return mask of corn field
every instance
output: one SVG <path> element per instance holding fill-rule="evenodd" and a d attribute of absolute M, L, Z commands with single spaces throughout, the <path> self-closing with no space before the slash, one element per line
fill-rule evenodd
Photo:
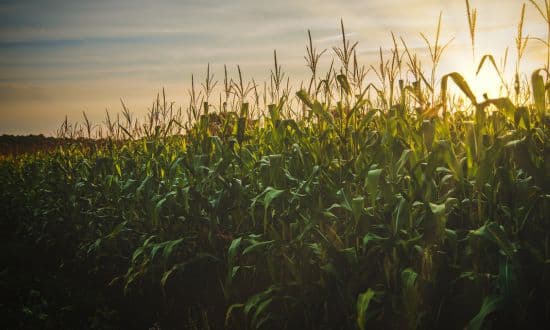
<path fill-rule="evenodd" d="M 377 67 L 358 63 L 355 43 L 348 40 L 342 23 L 342 43 L 328 51 L 316 49 L 309 31 L 305 59 L 312 78 L 293 88 L 275 53 L 270 80 L 263 83 L 245 79 L 240 67 L 232 78 L 227 67 L 219 83 L 208 66 L 205 82 L 192 81 L 188 106 L 179 109 L 160 94 L 142 119 L 125 107 L 117 117 L 107 113 L 104 123 L 93 124 L 85 114 L 82 123 L 63 122 L 57 134 L 64 142 L 53 148 L 0 157 L 0 223 L 2 227 L 2 328 L 171 329 L 425 329 L 546 328 L 550 322 L 550 85 L 547 62 L 534 72 L 521 73 L 520 62 L 527 42 L 547 42 L 521 36 L 522 15 L 518 28 L 517 57 L 513 81 L 503 85 L 506 97 L 478 99 L 461 73 L 453 72 L 437 77 L 436 70 L 446 46 L 439 38 L 440 19 L 433 43 L 425 36 L 431 62 L 425 67 L 403 40 L 393 36 L 394 48 L 381 53 Z M 491 54 L 479 58 L 479 67 L 491 66 L 505 81 L 504 73 Z M 550 28 L 550 5 L 531 1 Z M 467 6 L 474 53 L 476 12 Z M 328 72 L 319 72 L 318 63 L 333 54 Z"/>

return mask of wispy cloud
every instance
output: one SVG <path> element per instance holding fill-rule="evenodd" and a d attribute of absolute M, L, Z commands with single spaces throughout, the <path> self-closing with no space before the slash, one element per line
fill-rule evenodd
<path fill-rule="evenodd" d="M 376 1 L 350 0 L 343 2 L 324 0 L 291 1 L 245 0 L 224 1 L 216 0 L 117 0 L 82 1 L 78 0 L 0 0 L 0 133 L 15 130 L 34 132 L 52 132 L 52 121 L 62 120 L 64 112 L 77 118 L 85 108 L 92 118 L 100 120 L 106 106 L 118 107 L 118 97 L 123 97 L 136 111 L 145 110 L 148 104 L 146 98 L 163 86 L 168 86 L 177 101 L 184 102 L 184 89 L 192 72 L 202 74 L 207 63 L 211 63 L 219 79 L 224 64 L 229 64 L 232 74 L 239 63 L 248 77 L 253 76 L 261 79 L 268 76 L 272 61 L 272 50 L 277 49 L 279 62 L 299 80 L 307 73 L 303 59 L 308 28 L 319 48 L 328 48 L 339 43 L 340 33 L 339 20 L 344 19 L 348 39 L 360 42 L 358 49 L 363 61 L 369 61 L 377 57 L 379 46 L 391 47 L 390 31 L 403 37 L 410 47 L 422 51 L 424 44 L 418 32 L 433 36 L 438 14 L 443 11 L 442 38 L 456 37 L 449 51 L 458 54 L 469 45 L 463 0 L 394 0 Z M 516 0 L 503 0 L 498 2 L 472 1 L 479 10 L 479 51 L 501 51 L 502 43 L 512 44 L 515 24 L 520 6 Z M 544 25 L 530 8 L 526 31 L 532 35 L 544 35 Z"/>

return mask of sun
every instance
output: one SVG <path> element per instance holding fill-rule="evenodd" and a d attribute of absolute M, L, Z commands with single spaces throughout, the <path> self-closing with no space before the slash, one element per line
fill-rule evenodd
<path fill-rule="evenodd" d="M 483 68 L 477 75 L 473 74 L 470 75 L 469 79 L 467 79 L 473 92 L 478 100 L 480 100 L 486 97 L 492 99 L 500 97 L 505 96 L 506 92 L 506 88 L 498 74 L 496 72 Z"/>
<path fill-rule="evenodd" d="M 501 77 L 492 65 L 485 65 L 476 73 L 477 69 L 477 65 L 474 65 L 471 60 L 465 60 L 457 55 L 452 63 L 453 70 L 461 74 L 474 94 L 478 102 L 483 100 L 486 98 L 492 99 L 507 96 L 506 82 L 506 76 Z M 450 88 L 451 93 L 461 93 L 455 85 Z"/>

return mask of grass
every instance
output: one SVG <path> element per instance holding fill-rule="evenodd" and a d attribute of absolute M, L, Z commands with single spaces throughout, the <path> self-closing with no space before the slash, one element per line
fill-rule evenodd
<path fill-rule="evenodd" d="M 550 180 L 548 64 L 532 73 L 529 85 L 516 77 L 508 97 L 478 100 L 460 73 L 452 72 L 438 78 L 434 73 L 447 45 L 439 40 L 440 20 L 433 43 L 424 35 L 432 62 L 427 77 L 418 56 L 410 51 L 403 40 L 393 37 L 394 46 L 388 59 L 382 50 L 378 67 L 358 64 L 354 43 L 346 39 L 342 22 L 342 45 L 333 49 L 336 56 L 326 74 L 318 71 L 318 63 L 326 52 L 315 49 L 309 30 L 306 60 L 312 77 L 295 92 L 275 56 L 270 80 L 262 85 L 245 79 L 239 67 L 236 79 L 229 78 L 226 68 L 218 99 L 214 101 L 217 82 L 208 67 L 205 81 L 198 86 L 193 77 L 187 109 L 176 108 L 159 94 L 144 120 L 139 120 L 123 105 L 123 112 L 114 119 L 108 112 L 103 125 L 93 125 L 84 114 L 84 124 L 63 122 L 57 135 L 70 140 L 51 151 L 5 156 L 0 161 L 0 215 L 4 245 L 0 285 L 7 293 L 1 306 L 11 317 L 2 320 L 4 328 L 72 328 L 253 329 L 452 328 L 538 328 L 550 322 Z M 474 56 L 476 11 L 466 2 Z M 516 46 L 522 56 L 528 39 L 522 35 L 522 13 Z M 487 63 L 499 70 L 492 56 L 483 56 L 479 67 Z M 548 4 L 533 2 L 545 20 Z M 456 85 L 461 95 L 449 97 L 449 84 Z M 379 80 L 376 84 L 365 79 L 371 70 Z M 519 55 L 515 75 L 520 77 Z"/>

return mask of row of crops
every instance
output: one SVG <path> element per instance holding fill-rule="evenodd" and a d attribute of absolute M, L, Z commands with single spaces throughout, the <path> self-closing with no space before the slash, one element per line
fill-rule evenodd
<path fill-rule="evenodd" d="M 107 300 L 111 291 L 140 316 L 165 319 L 233 327 L 314 328 L 390 327 L 403 328 L 480 325 L 488 319 L 500 325 L 549 321 L 550 264 L 549 139 L 548 117 L 534 107 L 513 108 L 515 116 L 500 110 L 474 118 L 461 112 L 447 114 L 444 118 L 423 119 L 399 105 L 384 113 L 355 101 L 351 106 L 340 105 L 341 115 L 335 117 L 318 102 L 311 103 L 310 117 L 300 120 L 282 119 L 275 104 L 264 124 L 247 125 L 245 117 L 227 116 L 227 135 L 214 136 L 208 133 L 215 116 L 206 115 L 184 136 L 145 138 L 120 144 L 109 142 L 85 148 L 77 144 L 61 147 L 52 153 L 28 155 L 1 161 L 2 221 L 12 257 L 22 256 L 16 246 L 23 245 L 25 265 L 5 269 L 2 275 L 12 281 L 21 275 L 13 272 L 34 267 L 37 277 L 57 272 L 79 275 L 78 286 L 63 289 L 78 291 L 80 286 L 99 285 Z"/>

